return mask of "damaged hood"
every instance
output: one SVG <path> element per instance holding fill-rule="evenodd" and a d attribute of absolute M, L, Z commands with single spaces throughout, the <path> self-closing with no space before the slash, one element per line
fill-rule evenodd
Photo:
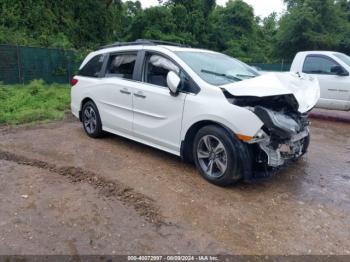
<path fill-rule="evenodd" d="M 234 96 L 268 97 L 271 96 L 286 95 L 293 94 L 299 105 L 298 112 L 304 113 L 312 109 L 316 104 L 320 97 L 320 90 L 318 80 L 315 78 L 307 75 L 288 72 L 289 73 L 269 73 L 250 79 L 222 86 L 222 88 Z"/>

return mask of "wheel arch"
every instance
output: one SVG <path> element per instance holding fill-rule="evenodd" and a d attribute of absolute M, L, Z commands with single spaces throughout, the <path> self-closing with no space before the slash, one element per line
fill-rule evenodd
<path fill-rule="evenodd" d="M 181 142 L 181 146 L 180 153 L 181 157 L 184 161 L 189 163 L 193 163 L 193 159 L 192 150 L 193 146 L 194 138 L 199 130 L 204 127 L 209 125 L 213 125 L 218 126 L 224 129 L 229 133 L 235 136 L 235 133 L 229 128 L 223 124 L 216 121 L 210 120 L 201 120 L 191 125 L 188 129 L 185 135 L 183 140 Z"/>
<path fill-rule="evenodd" d="M 191 126 L 187 131 L 185 136 L 181 143 L 181 147 L 180 151 L 181 157 L 185 162 L 190 163 L 194 163 L 192 151 L 195 136 L 199 130 L 205 126 L 209 125 L 213 125 L 218 126 L 226 130 L 233 137 L 231 138 L 236 138 L 237 144 L 241 153 L 239 156 L 242 164 L 242 176 L 246 181 L 250 181 L 254 175 L 253 158 L 251 150 L 251 146 L 249 146 L 238 139 L 235 132 L 230 128 L 223 124 L 219 122 L 211 120 L 201 120 L 191 125 Z"/>

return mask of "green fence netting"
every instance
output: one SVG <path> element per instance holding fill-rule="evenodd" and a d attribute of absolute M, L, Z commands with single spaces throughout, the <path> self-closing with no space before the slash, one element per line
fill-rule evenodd
<path fill-rule="evenodd" d="M 291 63 L 283 63 L 277 64 L 279 63 L 273 64 L 256 63 L 252 63 L 249 65 L 254 66 L 260 70 L 267 71 L 271 71 L 280 72 L 289 71 L 291 67 Z"/>
<path fill-rule="evenodd" d="M 24 84 L 29 82 L 34 79 L 42 79 L 48 83 L 69 83 L 74 71 L 76 69 L 76 65 L 73 60 L 74 52 L 70 50 L 66 50 L 47 48 L 38 48 L 21 46 L 5 45 L 0 45 L 0 82 L 7 84 L 16 84 L 20 83 Z"/>
<path fill-rule="evenodd" d="M 67 50 L 48 48 L 39 48 L 11 45 L 0 45 L 0 82 L 7 84 L 25 84 L 35 79 L 42 79 L 47 83 L 68 83 L 78 68 L 79 63 L 74 61 L 74 57 L 75 53 L 71 50 Z M 251 65 L 256 67 L 261 70 L 268 71 L 289 71 L 291 64 L 282 62 L 284 63 L 278 64 L 250 63 Z"/>
<path fill-rule="evenodd" d="M 6 46 L 0 45 L 0 81 L 5 83 L 12 84 L 18 83 L 20 82 L 18 57 L 18 48 L 15 46 Z"/>

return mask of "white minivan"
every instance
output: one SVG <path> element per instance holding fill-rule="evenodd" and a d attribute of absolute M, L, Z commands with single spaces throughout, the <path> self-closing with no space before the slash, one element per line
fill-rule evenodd
<path fill-rule="evenodd" d="M 306 51 L 304 52 L 299 52 L 294 59 L 291 69 L 291 72 L 301 72 L 317 78 L 320 86 L 320 98 L 316 107 L 328 109 L 350 111 L 350 57 L 342 53 L 330 51 Z"/>
<path fill-rule="evenodd" d="M 319 97 L 319 88 L 317 80 L 301 74 L 266 74 L 261 76 L 253 69 L 240 61 L 223 54 L 206 50 L 189 48 L 177 44 L 151 40 L 139 40 L 129 43 L 116 43 L 102 48 L 89 54 L 83 62 L 77 75 L 72 79 L 71 104 L 72 113 L 81 120 L 88 136 L 95 138 L 101 136 L 105 131 L 134 140 L 181 157 L 188 162 L 194 162 L 203 177 L 212 183 L 223 186 L 232 184 L 242 179 L 250 181 L 262 175 L 269 175 L 288 162 L 299 158 L 306 153 L 310 141 L 309 132 L 308 112 L 314 107 Z"/>

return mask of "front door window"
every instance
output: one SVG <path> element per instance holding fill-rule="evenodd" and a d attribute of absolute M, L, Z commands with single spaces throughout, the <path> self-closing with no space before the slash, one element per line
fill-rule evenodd
<path fill-rule="evenodd" d="M 154 54 L 152 55 L 148 55 L 146 59 L 146 64 L 145 68 L 144 81 L 150 84 L 156 85 L 158 86 L 167 87 L 167 76 L 170 71 L 177 73 L 175 74 L 179 74 L 180 70 L 175 64 L 168 59 L 165 58 L 159 55 Z"/>
<path fill-rule="evenodd" d="M 335 66 L 339 65 L 334 61 L 330 59 L 324 57 L 314 56 L 307 56 L 305 60 L 303 68 L 303 72 L 309 74 L 318 74 L 333 75 L 336 73 L 333 73 L 331 69 Z"/>

